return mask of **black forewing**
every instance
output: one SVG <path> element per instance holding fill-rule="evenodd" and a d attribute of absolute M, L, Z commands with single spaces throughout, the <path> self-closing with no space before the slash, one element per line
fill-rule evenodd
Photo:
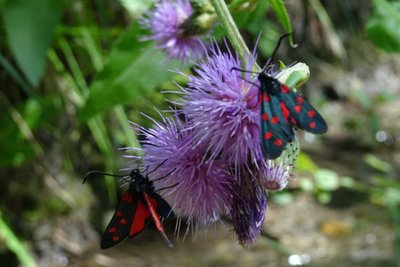
<path fill-rule="evenodd" d="M 291 126 L 287 119 L 287 116 L 282 112 L 281 105 L 279 98 L 275 95 L 268 94 L 268 92 L 261 92 L 262 101 L 260 110 L 261 112 L 261 133 L 262 145 L 265 156 L 270 159 L 274 159 L 278 157 L 282 152 L 285 148 L 286 144 L 293 140 L 294 136 Z M 265 116 L 263 120 L 263 114 L 267 114 Z M 268 96 L 265 98 L 266 94 Z"/>
<path fill-rule="evenodd" d="M 292 125 L 296 127 L 315 134 L 321 134 L 326 132 L 328 128 L 327 124 L 323 118 L 316 109 L 303 98 L 299 93 L 289 90 L 289 92 L 285 94 L 280 94 L 279 96 L 286 105 L 290 113 L 290 121 Z"/>
<path fill-rule="evenodd" d="M 129 190 L 124 193 L 119 202 L 117 206 L 116 210 L 105 231 L 102 236 L 100 246 L 103 250 L 114 246 L 119 243 L 129 235 L 130 230 L 136 210 L 139 199 L 139 195 L 131 190 Z"/>

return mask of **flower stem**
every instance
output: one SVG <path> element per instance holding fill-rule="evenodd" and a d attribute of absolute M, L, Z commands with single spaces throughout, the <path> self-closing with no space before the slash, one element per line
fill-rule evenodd
<path fill-rule="evenodd" d="M 224 0 L 210 0 L 226 32 L 228 38 L 234 48 L 239 54 L 240 58 L 243 60 L 251 55 L 249 50 L 242 37 L 234 21 Z"/>

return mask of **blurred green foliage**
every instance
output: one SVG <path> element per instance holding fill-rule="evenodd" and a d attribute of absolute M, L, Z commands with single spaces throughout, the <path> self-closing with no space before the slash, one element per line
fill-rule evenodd
<path fill-rule="evenodd" d="M 292 33 L 292 25 L 290 19 L 283 1 L 281 0 L 269 0 L 269 1 L 277 16 L 282 25 L 285 30 L 286 33 Z M 290 41 L 292 45 L 294 45 L 293 36 L 294 35 L 290 35 Z"/>
<path fill-rule="evenodd" d="M 26 267 L 32 267 L 36 266 L 35 260 L 34 259 L 30 254 L 26 246 L 19 239 L 13 232 L 11 228 L 7 225 L 5 221 L 3 219 L 1 211 L 0 213 L 0 240 L 5 242 L 7 247 L 16 254 L 20 262 Z"/>
<path fill-rule="evenodd" d="M 0 132 L 0 140 L 8 140 L 2 144 L 2 151 L 0 159 L 0 167 L 12 166 L 17 167 L 23 164 L 25 161 L 33 158 L 35 154 L 34 148 L 28 139 L 29 132 L 34 131 L 40 127 L 45 127 L 46 123 L 50 123 L 54 118 L 56 108 L 52 99 L 48 98 L 32 98 L 27 100 L 14 109 L 8 105 L 4 105 L 9 107 L 9 113 L 5 113 L 5 116 L 1 117 L 0 125 L 5 125 Z"/>
<path fill-rule="evenodd" d="M 58 23 L 67 1 L 63 0 L 56 1 L 50 0 L 38 0 L 34 1 L 26 0 L 14 0 L 12 1 L 7 1 L 3 8 L 2 13 L 9 46 L 20 68 L 27 78 L 31 85 L 37 86 L 43 74 L 45 67 L 47 55 L 47 51 L 52 41 L 54 30 Z"/>
<path fill-rule="evenodd" d="M 85 104 L 81 110 L 80 115 L 83 121 L 93 116 L 100 111 L 106 111 L 118 104 L 137 103 L 139 102 L 144 93 L 152 93 L 166 81 L 173 76 L 172 69 L 178 65 L 170 61 L 166 63 L 165 55 L 147 42 L 140 41 L 140 39 L 145 33 L 141 31 L 138 24 L 130 26 L 113 47 L 103 69 L 97 74 L 91 85 L 89 95 Z"/>
<path fill-rule="evenodd" d="M 366 31 L 368 36 L 373 42 L 377 46 L 388 52 L 400 52 L 400 2 L 398 1 L 391 2 L 384 0 L 373 0 L 373 12 L 370 17 L 367 23 L 366 27 Z"/>

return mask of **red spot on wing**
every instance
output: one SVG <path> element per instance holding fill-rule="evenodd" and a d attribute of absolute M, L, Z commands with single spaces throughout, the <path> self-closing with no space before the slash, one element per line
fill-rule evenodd
<path fill-rule="evenodd" d="M 281 139 L 276 139 L 274 142 L 275 145 L 278 146 L 282 146 L 283 142 Z"/>
<path fill-rule="evenodd" d="M 267 121 L 268 119 L 268 114 L 267 113 L 263 113 L 262 115 L 262 119 L 263 121 Z"/>
<path fill-rule="evenodd" d="M 115 233 L 117 230 L 118 229 L 114 226 L 110 228 L 108 232 L 111 234 Z"/>
<path fill-rule="evenodd" d="M 300 105 L 296 105 L 294 108 L 295 112 L 298 113 L 302 110 L 302 106 Z"/>
<path fill-rule="evenodd" d="M 316 111 L 310 110 L 308 112 L 308 116 L 310 117 L 314 117 L 316 113 L 314 112 Z"/>
<path fill-rule="evenodd" d="M 282 93 L 286 94 L 287 93 L 291 90 L 286 86 L 287 85 L 282 84 L 281 89 Z"/>
<path fill-rule="evenodd" d="M 310 128 L 315 128 L 316 127 L 316 123 L 314 122 L 312 122 L 309 124 Z"/>
<path fill-rule="evenodd" d="M 271 118 L 271 123 L 274 124 L 278 123 L 279 121 L 279 117 L 276 116 Z"/>
<path fill-rule="evenodd" d="M 149 218 L 150 214 L 149 210 L 147 206 L 144 205 L 142 201 L 138 201 L 135 214 L 133 220 L 133 222 L 130 229 L 129 236 L 132 237 L 142 231 L 145 225 L 146 220 Z"/>
<path fill-rule="evenodd" d="M 264 135 L 264 138 L 268 140 L 269 138 L 270 140 L 273 136 L 273 134 L 270 130 L 268 133 L 267 131 Z"/>
<path fill-rule="evenodd" d="M 264 93 L 263 96 L 263 101 L 265 102 L 269 102 L 270 100 L 270 98 L 268 94 L 266 93 Z"/>
<path fill-rule="evenodd" d="M 287 120 L 290 114 L 290 112 L 286 106 L 285 103 L 281 102 L 280 101 L 280 105 L 281 111 L 283 115 L 283 116 L 287 122 Z"/>
<path fill-rule="evenodd" d="M 291 123 L 295 125 L 297 125 L 297 121 L 293 118 L 291 118 Z"/>
<path fill-rule="evenodd" d="M 119 236 L 114 236 L 112 237 L 113 241 L 118 241 L 120 239 Z"/>
<path fill-rule="evenodd" d="M 301 104 L 305 101 L 304 100 L 302 97 L 298 96 L 297 95 L 296 101 L 297 99 L 297 103 Z"/>
<path fill-rule="evenodd" d="M 120 224 L 124 224 L 122 225 L 127 224 L 127 220 L 124 218 L 120 220 Z"/>
<path fill-rule="evenodd" d="M 119 210 L 117 210 L 115 214 L 116 217 L 121 217 L 122 216 L 122 212 Z"/>

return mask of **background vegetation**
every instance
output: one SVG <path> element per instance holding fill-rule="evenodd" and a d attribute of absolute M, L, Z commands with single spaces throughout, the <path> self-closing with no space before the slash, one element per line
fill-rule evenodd
<path fill-rule="evenodd" d="M 230 2 L 231 11 L 249 47 L 253 46 L 261 30 L 262 34 L 258 49 L 261 63 L 267 58 L 279 37 L 290 24 L 295 34 L 296 49 L 286 45 L 281 48 L 278 58 L 288 64 L 297 61 L 307 63 L 312 71 L 310 81 L 302 88 L 303 92 L 324 114 L 330 127 L 329 133 L 322 137 L 301 134 L 302 150 L 290 189 L 271 197 L 262 244 L 244 252 L 237 248 L 233 236 L 226 235 L 211 241 L 215 248 L 225 239 L 234 248 L 226 251 L 194 244 L 177 246 L 177 252 L 165 250 L 152 236 L 129 242 L 143 251 L 139 260 L 127 252 L 122 260 L 118 247 L 101 259 L 98 249 L 98 234 L 103 229 L 117 198 L 117 186 L 113 178 L 93 179 L 89 185 L 81 185 L 84 174 L 91 169 L 115 172 L 129 165 L 118 148 L 138 145 L 138 141 L 129 124 L 129 120 L 148 127 L 151 123 L 142 116 L 141 112 L 157 117 L 154 107 L 165 109 L 169 106 L 162 91 L 176 89 L 173 81 L 184 84 L 184 80 L 169 70 L 177 67 L 189 73 L 190 66 L 167 60 L 162 52 L 156 50 L 151 42 L 139 41 L 146 33 L 138 23 L 138 19 L 152 4 L 150 0 L 73 0 L 69 1 L 35 0 L 0 0 L 0 262 L 6 266 L 66 266 L 106 266 L 125 259 L 131 266 L 160 265 L 152 257 L 157 254 L 166 265 L 176 262 L 193 266 L 234 266 L 243 262 L 243 258 L 229 258 L 233 250 L 250 256 L 252 267 L 267 262 L 276 266 L 296 265 L 296 259 L 302 264 L 310 263 L 319 266 L 400 266 L 400 182 L 399 178 L 400 100 L 400 2 L 383 0 L 361 1 L 352 0 L 328 1 L 323 0 L 285 1 L 286 10 L 283 14 L 276 8 L 280 1 L 235 0 Z M 304 245 L 295 241 L 307 239 L 303 227 L 310 222 L 313 233 L 320 233 L 326 242 L 327 253 L 318 258 L 311 249 L 325 246 L 313 239 L 314 244 Z M 283 222 L 305 235 L 292 235 L 293 240 L 287 240 L 284 230 L 274 227 L 274 222 Z M 303 219 L 295 209 L 297 203 L 303 203 L 311 213 Z M 217 25 L 213 34 L 222 37 L 223 29 Z M 338 251 L 330 251 L 328 243 L 337 244 Z M 214 253 L 211 262 L 202 256 Z M 196 251 L 192 254 L 185 250 L 185 246 Z M 291 214 L 279 214 L 289 209 Z"/>

